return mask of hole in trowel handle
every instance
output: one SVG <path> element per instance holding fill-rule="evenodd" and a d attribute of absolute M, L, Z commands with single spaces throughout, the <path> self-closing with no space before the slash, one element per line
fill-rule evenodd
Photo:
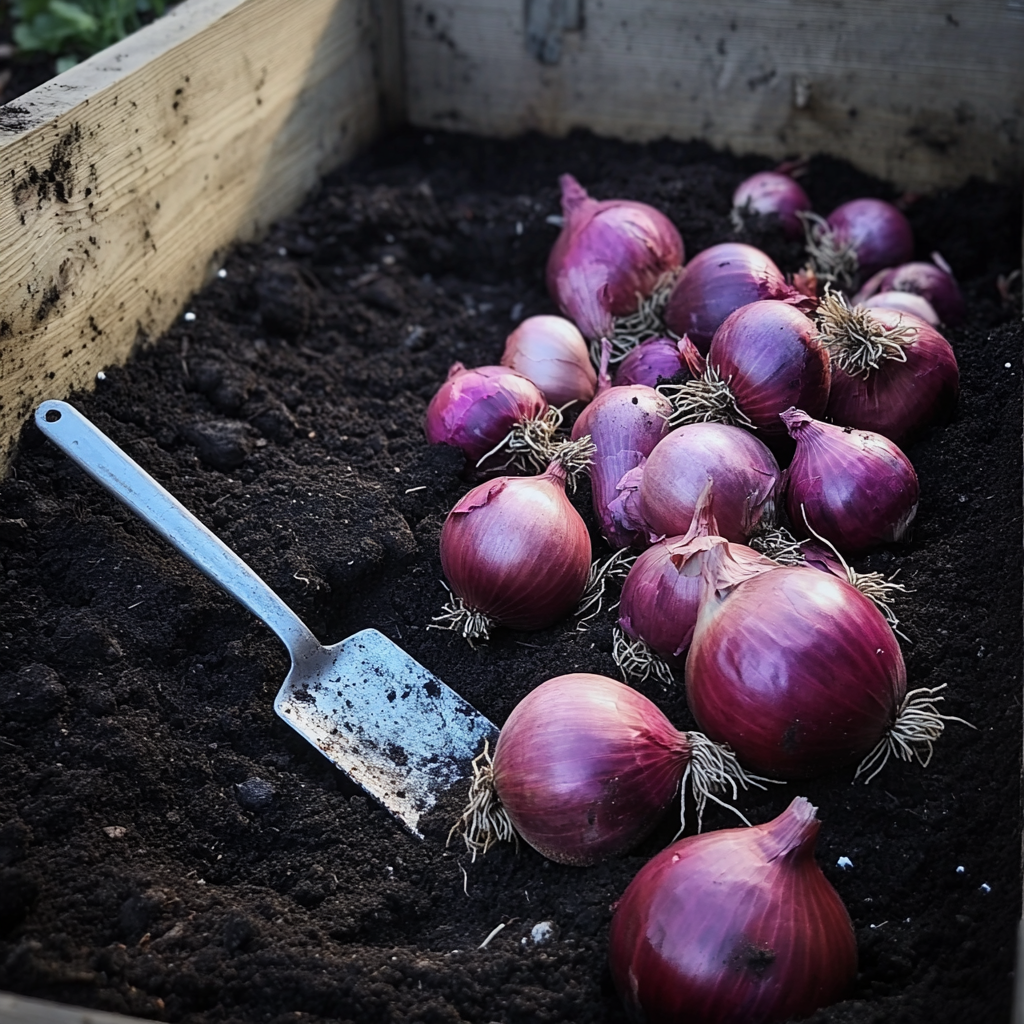
<path fill-rule="evenodd" d="M 56 422 L 60 420 L 62 415 L 60 411 L 52 409 L 46 412 L 45 416 L 46 422 Z"/>

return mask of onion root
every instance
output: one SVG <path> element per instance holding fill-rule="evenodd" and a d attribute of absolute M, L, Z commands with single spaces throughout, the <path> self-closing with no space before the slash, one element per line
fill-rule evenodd
<path fill-rule="evenodd" d="M 630 638 L 617 626 L 612 629 L 614 638 L 612 656 L 614 662 L 619 668 L 625 682 L 633 681 L 642 683 L 652 677 L 666 688 L 672 686 L 675 681 L 670 666 L 642 640 Z"/>
<path fill-rule="evenodd" d="M 446 845 L 450 845 L 453 836 L 460 832 L 474 863 L 478 855 L 485 855 L 494 844 L 503 841 L 514 841 L 518 850 L 518 836 L 495 790 L 493 778 L 493 763 L 489 750 L 489 743 L 485 738 L 483 751 L 472 762 L 473 773 L 467 805 L 458 821 L 451 827 Z"/>
<path fill-rule="evenodd" d="M 851 376 L 862 375 L 866 377 L 871 371 L 878 369 L 883 360 L 907 361 L 904 347 L 916 338 L 916 329 L 909 323 L 888 328 L 879 323 L 868 309 L 861 307 L 851 307 L 842 295 L 831 291 L 828 286 L 818 308 L 820 340 L 837 366 Z"/>
<path fill-rule="evenodd" d="M 732 378 L 722 381 L 717 368 L 708 365 L 701 376 L 681 384 L 668 384 L 659 386 L 656 390 L 671 402 L 673 410 L 667 420 L 669 427 L 673 429 L 684 425 L 703 422 L 715 422 L 757 430 L 750 418 L 740 410 L 730 387 Z"/>
<path fill-rule="evenodd" d="M 654 337 L 666 336 L 666 328 L 663 317 L 665 307 L 682 271 L 680 267 L 662 273 L 650 295 L 646 297 L 637 292 L 638 307 L 636 312 L 615 319 L 613 334 L 609 340 L 611 346 L 609 362 L 613 364 L 620 362 L 639 344 Z M 601 360 L 601 340 L 591 342 L 591 357 L 595 365 L 599 365 Z"/>

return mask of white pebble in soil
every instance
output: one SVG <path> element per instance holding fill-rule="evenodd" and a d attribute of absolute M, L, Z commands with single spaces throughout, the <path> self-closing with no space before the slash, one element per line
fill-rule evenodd
<path fill-rule="evenodd" d="M 544 945 L 554 941 L 557 937 L 558 931 L 557 925 L 552 921 L 542 921 L 535 924 L 531 930 L 530 937 L 531 941 L 536 945 Z"/>
<path fill-rule="evenodd" d="M 846 855 L 838 857 L 837 866 L 842 869 L 846 870 L 853 867 L 853 862 Z"/>

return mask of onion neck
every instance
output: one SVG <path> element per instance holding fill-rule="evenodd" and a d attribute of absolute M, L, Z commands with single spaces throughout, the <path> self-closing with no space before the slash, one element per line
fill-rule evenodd
<path fill-rule="evenodd" d="M 760 827 L 761 834 L 757 843 L 769 862 L 782 858 L 793 859 L 803 859 L 812 857 L 821 823 L 816 815 L 817 809 L 805 797 L 796 797 L 781 815 Z"/>
<path fill-rule="evenodd" d="M 885 360 L 906 361 L 905 347 L 916 338 L 916 330 L 912 325 L 900 323 L 893 327 L 886 327 L 865 307 L 851 307 L 843 296 L 827 288 L 818 308 L 819 340 L 828 352 L 833 364 L 850 375 L 867 375 L 880 367 Z"/>

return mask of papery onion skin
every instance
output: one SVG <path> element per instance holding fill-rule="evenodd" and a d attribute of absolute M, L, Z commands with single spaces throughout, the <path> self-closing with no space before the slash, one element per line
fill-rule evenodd
<path fill-rule="evenodd" d="M 796 442 L 796 452 L 786 474 L 785 497 L 787 510 L 797 536 L 808 536 L 808 528 L 846 554 L 859 554 L 883 544 L 898 542 L 904 537 L 916 514 L 920 491 L 917 475 L 907 456 L 892 442 L 879 433 L 840 427 L 816 420 L 800 410 L 790 408 L 781 417 Z"/>
<path fill-rule="evenodd" d="M 669 401 L 650 387 L 637 384 L 621 387 L 611 387 L 601 391 L 576 419 L 571 436 L 574 441 L 588 434 L 596 448 L 589 471 L 594 509 L 602 534 L 615 549 L 633 545 L 637 539 L 637 531 L 624 526 L 609 507 L 618 495 L 616 484 L 628 472 L 642 463 L 669 430 L 667 419 L 672 409 Z"/>
<path fill-rule="evenodd" d="M 513 369 L 525 376 L 535 384 L 550 404 L 560 407 L 572 402 L 588 403 L 594 396 L 597 383 L 597 375 L 591 362 L 587 343 L 574 324 L 560 316 L 540 315 L 526 319 L 508 336 L 500 363 Z"/>
<path fill-rule="evenodd" d="M 857 258 L 857 269 L 862 280 L 879 270 L 907 262 L 913 258 L 914 242 L 911 226 L 902 212 L 888 202 L 872 198 L 861 198 L 845 203 L 833 210 L 826 220 L 839 244 L 852 246 Z"/>
<path fill-rule="evenodd" d="M 736 188 L 732 200 L 735 219 L 741 220 L 749 212 L 763 216 L 776 216 L 785 234 L 791 238 L 802 238 L 804 233 L 803 223 L 796 213 L 811 210 L 811 202 L 802 187 L 789 175 L 774 171 L 758 172 L 746 179 Z"/>
<path fill-rule="evenodd" d="M 810 410 L 815 417 L 823 414 L 828 400 L 831 378 L 829 355 L 819 340 L 815 323 L 793 305 L 777 300 L 765 300 L 744 306 L 729 315 L 716 332 L 708 354 L 708 363 L 729 386 L 738 407 L 748 418 L 760 437 L 771 439 L 785 436 L 785 428 L 779 418 L 780 413 L 794 405 Z"/>
<path fill-rule="evenodd" d="M 761 250 L 743 243 L 723 243 L 712 246 L 696 255 L 686 267 L 671 294 L 664 312 L 665 323 L 671 331 L 680 336 L 687 335 L 701 353 L 706 355 L 716 331 L 729 314 L 751 302 L 774 299 L 806 305 L 810 300 L 787 284 L 783 275 L 774 262 Z"/>
<path fill-rule="evenodd" d="M 906 671 L 899 645 L 883 614 L 870 599 L 844 580 L 808 567 L 769 567 L 732 585 L 727 582 L 731 571 L 728 546 L 713 548 L 704 564 L 709 583 L 685 665 L 687 701 L 695 718 L 708 737 L 731 746 L 742 764 L 764 775 L 784 779 L 808 779 L 858 761 L 870 752 L 893 725 L 906 691 Z"/>
<path fill-rule="evenodd" d="M 938 327 L 941 322 L 940 318 L 931 304 L 923 296 L 903 291 L 887 291 L 876 293 L 865 299 L 861 300 L 856 303 L 868 309 L 887 309 L 909 313 L 923 320 L 933 327 Z"/>
<path fill-rule="evenodd" d="M 956 409 L 959 393 L 959 372 L 955 355 L 949 343 L 938 331 L 913 315 L 892 310 L 871 310 L 872 317 L 883 326 L 889 328 L 905 325 L 914 329 L 914 339 L 902 347 L 907 360 L 885 359 L 877 369 L 863 374 L 849 374 L 832 361 L 832 380 L 825 418 L 838 424 L 881 433 L 904 449 L 928 431 L 951 418 Z"/>
<path fill-rule="evenodd" d="M 527 630 L 545 629 L 569 613 L 577 604 L 586 585 L 592 554 L 587 527 L 565 495 L 565 470 L 555 462 L 542 474 L 535 477 L 500 477 L 472 488 L 450 511 L 440 533 L 441 566 L 453 592 L 471 609 L 507 626 Z"/>
<path fill-rule="evenodd" d="M 696 423 L 683 426 L 671 432 L 653 449 L 643 469 L 638 492 L 638 509 L 652 537 L 681 535 L 689 529 L 700 495 L 709 479 L 713 480 L 715 515 L 721 535 L 732 541 L 746 541 L 761 525 L 773 523 L 781 475 L 777 462 L 768 448 L 750 433 L 740 428 L 717 423 Z"/>
<path fill-rule="evenodd" d="M 647 204 L 621 199 L 598 201 L 591 198 L 571 174 L 560 176 L 564 224 L 547 262 L 546 278 L 549 292 L 563 314 L 571 319 L 589 340 L 614 335 L 615 319 L 637 312 L 639 296 L 648 296 L 665 275 L 677 271 L 684 261 L 684 243 L 678 231 L 665 215 Z"/>
<path fill-rule="evenodd" d="M 552 678 L 531 691 L 515 708 L 501 730 L 493 759 L 494 787 L 518 834 L 545 857 L 562 864 L 589 865 L 636 846 L 655 826 L 676 794 L 691 751 L 685 735 L 674 728 L 657 706 L 633 688 L 601 675 L 577 673 Z"/>
<path fill-rule="evenodd" d="M 633 348 L 618 365 L 613 382 L 617 387 L 636 383 L 654 388 L 662 378 L 672 378 L 682 370 L 686 370 L 686 365 L 680 354 L 678 342 L 667 338 L 652 338 Z"/>
<path fill-rule="evenodd" d="M 548 411 L 548 402 L 536 386 L 523 375 L 505 366 L 486 366 L 469 369 L 457 362 L 450 368 L 447 380 L 433 397 L 426 411 L 424 427 L 427 440 L 433 444 L 444 443 L 460 448 L 474 464 L 502 441 L 516 424 L 524 420 L 542 417 Z"/>
<path fill-rule="evenodd" d="M 857 971 L 856 938 L 848 912 L 812 857 L 820 823 L 810 802 L 798 796 L 778 818 L 760 826 L 722 830 L 684 838 L 659 853 L 641 869 L 617 904 L 610 928 L 609 961 L 616 989 L 632 1018 L 650 1024 L 769 1024 L 802 1017 L 843 997 Z"/>
<path fill-rule="evenodd" d="M 964 301 L 957 282 L 950 272 L 934 263 L 919 261 L 906 263 L 880 271 L 867 281 L 854 299 L 855 304 L 864 304 L 865 300 L 883 292 L 900 292 L 919 296 L 925 298 L 944 323 L 955 325 L 963 320 L 965 313 Z"/>

